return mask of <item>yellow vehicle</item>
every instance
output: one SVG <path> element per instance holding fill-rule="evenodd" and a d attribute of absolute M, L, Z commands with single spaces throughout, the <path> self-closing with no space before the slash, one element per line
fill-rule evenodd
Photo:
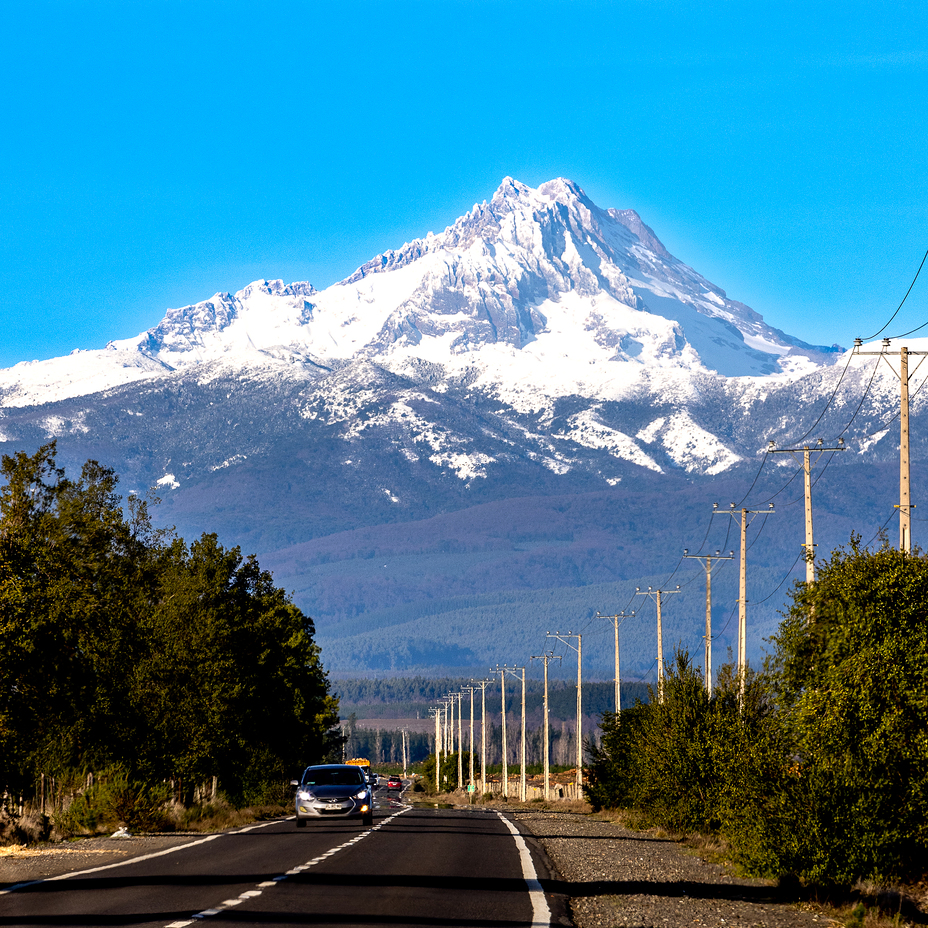
<path fill-rule="evenodd" d="M 374 783 L 375 781 L 372 774 L 370 761 L 365 758 L 353 758 L 345 761 L 346 765 L 358 766 L 363 770 L 365 777 L 369 783 Z"/>

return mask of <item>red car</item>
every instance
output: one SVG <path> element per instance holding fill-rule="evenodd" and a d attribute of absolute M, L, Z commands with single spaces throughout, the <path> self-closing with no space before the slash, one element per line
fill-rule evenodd
<path fill-rule="evenodd" d="M 387 786 L 389 790 L 398 789 L 402 789 L 402 781 L 399 777 L 395 776 L 390 776 L 387 782 Z"/>

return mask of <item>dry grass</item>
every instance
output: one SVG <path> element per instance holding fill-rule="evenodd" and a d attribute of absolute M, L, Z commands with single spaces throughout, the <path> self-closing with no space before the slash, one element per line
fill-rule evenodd
<path fill-rule="evenodd" d="M 512 798 L 506 799 L 499 793 L 488 793 L 482 797 L 457 790 L 438 794 L 420 793 L 416 794 L 404 793 L 404 800 L 415 804 L 434 805 L 434 804 L 480 808 L 505 809 L 525 811 L 543 811 L 559 813 L 570 813 L 591 814 L 591 805 L 585 800 L 553 800 L 547 801 L 531 800 L 524 803 Z"/>
<path fill-rule="evenodd" d="M 222 803 L 217 803 L 199 807 L 193 807 L 181 811 L 176 819 L 176 831 L 207 833 L 243 826 L 255 822 L 277 818 L 290 813 L 290 806 L 282 804 L 269 804 L 236 809 Z"/>

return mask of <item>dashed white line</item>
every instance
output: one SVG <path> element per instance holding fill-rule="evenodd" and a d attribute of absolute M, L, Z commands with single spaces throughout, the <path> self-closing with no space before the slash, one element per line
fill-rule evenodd
<path fill-rule="evenodd" d="M 358 835 L 340 845 L 305 863 L 274 877 L 270 880 L 259 883 L 255 889 L 245 891 L 233 900 L 227 900 L 212 908 L 204 910 L 193 915 L 188 920 L 173 922 L 164 926 L 164 928 L 188 928 L 198 920 L 219 914 L 227 908 L 261 895 L 263 889 L 271 888 L 290 877 L 298 874 L 326 860 L 330 857 L 366 838 L 408 810 L 411 807 L 404 807 L 377 825 Z"/>

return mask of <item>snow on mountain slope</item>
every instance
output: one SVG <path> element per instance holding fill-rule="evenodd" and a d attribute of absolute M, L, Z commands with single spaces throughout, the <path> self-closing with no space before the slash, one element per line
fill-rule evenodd
<path fill-rule="evenodd" d="M 518 353 L 526 352 L 528 370 L 546 364 L 546 388 L 558 396 L 573 393 L 584 383 L 596 391 L 636 380 L 643 366 L 715 371 L 727 377 L 806 372 L 822 361 L 826 353 L 782 334 L 670 254 L 633 210 L 600 210 L 573 182 L 558 178 L 534 190 L 507 177 L 489 202 L 481 203 L 439 235 L 430 235 L 378 256 L 340 283 L 318 292 L 309 284 L 259 280 L 235 294 L 217 294 L 210 300 L 168 312 L 160 324 L 137 338 L 113 342 L 111 349 L 138 352 L 176 369 L 223 358 L 247 363 L 258 355 L 291 357 L 322 365 L 345 362 L 362 355 L 399 369 L 413 361 L 445 365 L 450 373 L 476 366 L 492 383 L 510 382 Z"/>
<path fill-rule="evenodd" d="M 810 396 L 825 383 L 836 352 L 805 344 L 782 333 L 667 252 L 655 234 L 633 210 L 599 209 L 574 182 L 559 178 L 533 189 L 506 177 L 495 194 L 444 230 L 375 257 L 345 280 L 320 292 L 306 282 L 257 281 L 240 290 L 167 312 L 159 324 L 135 338 L 111 342 L 106 349 L 0 371 L 0 407 L 40 406 L 157 378 L 186 383 L 238 382 L 238 389 L 278 381 L 305 383 L 297 406 L 300 418 L 340 428 L 346 443 L 376 432 L 402 431 L 407 460 L 428 460 L 464 481 L 484 479 L 499 458 L 473 434 L 452 435 L 440 420 L 448 414 L 441 398 L 499 406 L 484 428 L 557 474 L 575 468 L 582 457 L 602 456 L 661 473 L 667 466 L 707 475 L 724 471 L 745 457 L 745 449 L 715 429 L 711 412 L 694 410 L 708 395 L 729 397 L 746 411 L 760 394 L 809 381 Z M 414 409 L 377 372 L 388 372 L 416 389 Z M 603 404 L 634 404 L 634 425 L 617 419 Z M 565 419 L 557 410 L 567 400 L 579 404 Z M 621 478 L 607 468 L 601 475 L 609 483 Z"/>
<path fill-rule="evenodd" d="M 76 350 L 64 357 L 49 360 L 21 362 L 10 368 L 0 371 L 0 407 L 22 407 L 40 405 L 72 397 L 85 396 L 116 386 L 168 373 L 170 369 L 158 360 L 138 351 L 104 349 L 100 350 Z"/>

